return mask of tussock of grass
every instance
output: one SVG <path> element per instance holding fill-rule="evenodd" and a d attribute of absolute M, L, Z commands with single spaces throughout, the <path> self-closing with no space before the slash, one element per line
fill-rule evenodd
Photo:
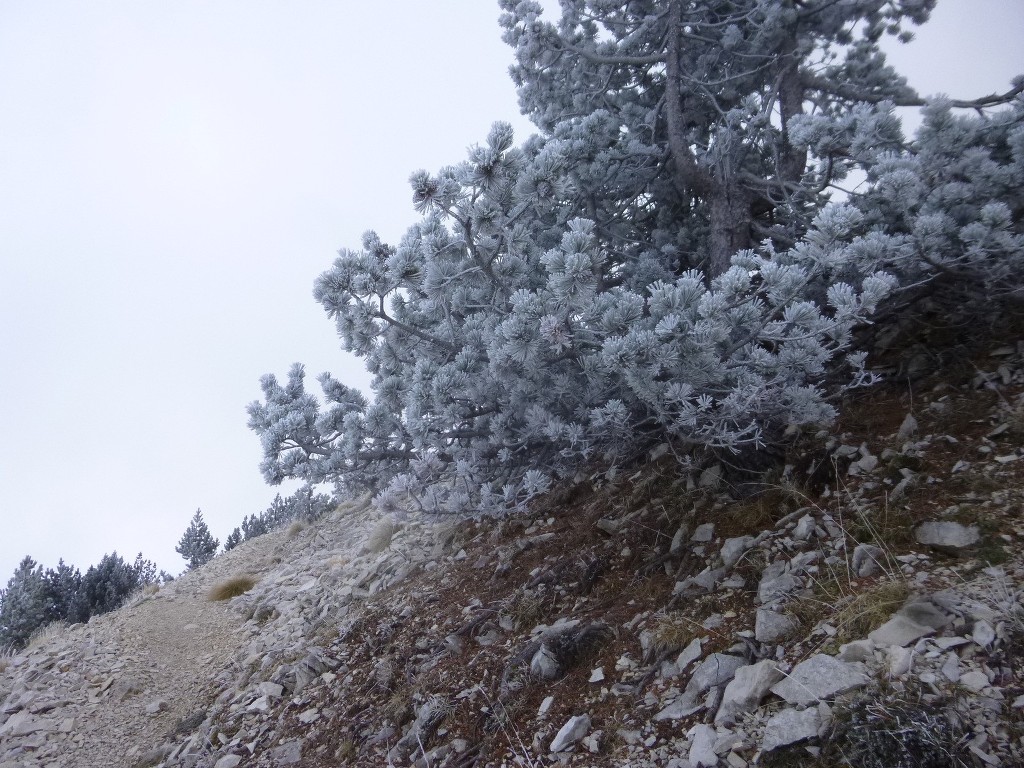
<path fill-rule="evenodd" d="M 808 629 L 823 619 L 838 630 L 829 642 L 826 649 L 838 649 L 839 645 L 862 638 L 885 623 L 893 614 L 902 607 L 911 594 L 910 586 L 904 579 L 883 580 L 863 591 L 853 593 L 837 582 L 817 584 L 814 595 L 798 600 L 793 607 L 793 612 L 804 627 Z"/>
<path fill-rule="evenodd" d="M 0 646 L 0 673 L 5 672 L 9 666 L 11 658 L 15 655 L 15 649 L 11 646 Z"/>
<path fill-rule="evenodd" d="M 288 528 L 286 536 L 289 539 L 293 539 L 307 527 L 305 523 L 301 521 L 294 521 Z"/>
<path fill-rule="evenodd" d="M 45 644 L 63 632 L 68 626 L 67 622 L 63 621 L 54 621 L 35 630 L 31 635 L 28 641 L 27 649 L 35 649 Z"/>
<path fill-rule="evenodd" d="M 651 638 L 645 650 L 644 657 L 645 664 L 666 658 L 686 647 L 692 640 L 700 635 L 702 629 L 699 623 L 679 616 L 674 617 L 664 616 L 659 618 L 651 632 Z"/>
<path fill-rule="evenodd" d="M 213 586 L 210 591 L 208 596 L 211 601 L 220 601 L 227 600 L 245 593 L 254 587 L 257 582 L 256 578 L 250 575 L 245 574 L 236 576 L 220 582 Z"/>
<path fill-rule="evenodd" d="M 367 551 L 371 553 L 379 553 L 389 546 L 394 535 L 396 527 L 390 517 L 385 517 L 380 521 L 371 532 L 364 546 Z"/>

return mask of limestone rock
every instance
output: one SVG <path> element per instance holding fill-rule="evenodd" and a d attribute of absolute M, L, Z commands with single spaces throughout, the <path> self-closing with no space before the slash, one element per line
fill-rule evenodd
<path fill-rule="evenodd" d="M 934 633 L 934 628 L 916 622 L 904 615 L 896 614 L 888 621 L 877 629 L 868 634 L 868 638 L 880 647 L 891 646 L 906 646 L 920 638 Z"/>
<path fill-rule="evenodd" d="M 788 570 L 788 563 L 781 562 L 771 564 L 764 569 L 758 588 L 758 601 L 764 605 L 770 604 L 786 598 L 801 586 L 801 580 Z"/>
<path fill-rule="evenodd" d="M 531 674 L 538 679 L 543 680 L 553 680 L 561 676 L 563 668 L 556 655 L 547 645 L 541 645 L 541 647 L 536 651 L 531 660 L 530 667 Z"/>
<path fill-rule="evenodd" d="M 574 744 L 585 736 L 591 727 L 591 721 L 589 715 L 584 714 L 572 717 L 562 726 L 550 744 L 549 751 L 555 753 L 562 751 Z"/>
<path fill-rule="evenodd" d="M 858 578 L 865 578 L 878 574 L 882 569 L 884 553 L 881 548 L 873 545 L 861 543 L 856 546 L 852 555 L 851 567 Z"/>
<path fill-rule="evenodd" d="M 724 541 L 720 554 L 726 568 L 732 568 L 752 545 L 755 541 L 755 538 L 751 536 L 741 536 L 739 537 L 729 538 Z"/>
<path fill-rule="evenodd" d="M 711 541 L 714 537 L 714 523 L 706 523 L 697 527 L 691 538 L 691 542 L 696 543 L 706 543 Z"/>
<path fill-rule="evenodd" d="M 715 720 L 715 724 L 730 724 L 735 722 L 738 716 L 756 708 L 772 686 L 781 679 L 782 675 L 773 660 L 764 660 L 757 663 L 740 668 L 736 672 L 733 678 L 726 687 Z"/>
<path fill-rule="evenodd" d="M 850 642 L 840 646 L 840 653 L 836 656 L 840 661 L 849 662 L 861 662 L 866 661 L 871 658 L 875 647 L 874 641 L 868 639 L 864 639 Z"/>
<path fill-rule="evenodd" d="M 755 638 L 758 642 L 769 643 L 776 643 L 789 638 L 797 628 L 797 622 L 786 615 L 770 610 L 761 608 L 757 610 L 755 621 Z"/>
<path fill-rule="evenodd" d="M 715 686 L 724 684 L 731 680 L 738 670 L 748 664 L 743 658 L 729 654 L 713 653 L 706 658 L 695 670 L 685 691 L 695 695 L 706 691 Z"/>
<path fill-rule="evenodd" d="M 694 768 L 712 768 L 718 764 L 718 757 L 714 749 L 717 734 L 714 728 L 705 724 L 697 724 L 689 732 L 691 745 L 688 755 L 689 761 Z"/>
<path fill-rule="evenodd" d="M 855 662 L 844 662 L 825 654 L 818 654 L 797 665 L 786 678 L 771 688 L 772 692 L 786 700 L 790 704 L 807 705 L 866 684 L 869 679 L 864 664 Z"/>
<path fill-rule="evenodd" d="M 772 716 L 768 721 L 765 727 L 761 748 L 766 752 L 770 752 L 780 747 L 816 737 L 820 726 L 820 718 L 817 708 L 798 710 L 790 708 L 784 709 Z"/>
<path fill-rule="evenodd" d="M 299 763 L 302 758 L 302 741 L 298 739 L 287 742 L 277 747 L 270 752 L 275 765 L 289 765 Z"/>
<path fill-rule="evenodd" d="M 934 521 L 923 523 L 916 528 L 914 534 L 917 541 L 922 544 L 946 551 L 954 551 L 971 547 L 979 541 L 980 537 L 979 529 L 975 526 L 966 526 L 953 521 Z"/>

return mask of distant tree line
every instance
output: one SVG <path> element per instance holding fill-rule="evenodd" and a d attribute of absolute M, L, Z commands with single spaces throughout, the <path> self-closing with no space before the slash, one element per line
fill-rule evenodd
<path fill-rule="evenodd" d="M 82 574 L 79 569 L 60 560 L 56 568 L 45 568 L 28 555 L 22 560 L 4 589 L 0 589 L 0 650 L 25 648 L 35 631 L 55 622 L 79 623 L 121 607 L 132 593 L 147 585 L 172 581 L 173 577 L 139 554 L 132 563 L 127 562 L 114 551 Z M 279 528 L 295 520 L 313 522 L 335 506 L 332 497 L 305 486 L 286 498 L 278 494 L 267 509 L 257 514 L 250 514 L 226 539 L 223 550 L 228 551 L 239 544 Z M 197 509 L 175 549 L 188 563 L 187 570 L 193 570 L 214 558 L 220 542 L 212 536 L 201 512 Z"/>
<path fill-rule="evenodd" d="M 243 541 L 248 541 L 297 520 L 311 522 L 320 518 L 334 506 L 334 500 L 327 494 L 315 493 L 310 486 L 305 486 L 283 500 L 281 495 L 277 494 L 269 507 L 264 511 L 244 518 L 240 527 L 236 527 L 227 538 L 224 545 L 225 551 L 229 551 Z"/>
<path fill-rule="evenodd" d="M 45 569 L 28 555 L 23 559 L 4 589 L 0 591 L 0 648 L 23 648 L 37 630 L 54 622 L 78 623 L 120 607 L 132 593 L 146 585 L 167 581 L 173 578 L 161 570 L 158 574 L 156 564 L 138 554 L 133 563 L 126 562 L 116 551 L 103 557 L 97 565 L 90 566 L 84 575 L 78 569 L 60 560 L 56 568 Z"/>

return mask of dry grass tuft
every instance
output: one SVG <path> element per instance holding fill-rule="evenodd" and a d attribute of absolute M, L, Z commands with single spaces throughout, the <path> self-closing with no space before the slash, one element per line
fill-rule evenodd
<path fill-rule="evenodd" d="M 4 646 L 0 648 L 0 673 L 5 672 L 9 666 L 11 658 L 16 654 L 13 646 Z"/>
<path fill-rule="evenodd" d="M 68 625 L 65 621 L 54 621 L 35 630 L 29 638 L 26 649 L 35 649 L 47 643 L 65 631 Z"/>
<path fill-rule="evenodd" d="M 257 582 L 256 578 L 247 574 L 243 574 L 228 579 L 215 584 L 211 589 L 208 595 L 208 599 L 212 601 L 222 601 L 227 600 L 245 593 L 254 587 Z"/>
<path fill-rule="evenodd" d="M 364 547 L 369 553 L 379 553 L 389 546 L 396 530 L 396 526 L 389 516 L 380 520 L 371 532 L 368 537 Z"/>
<path fill-rule="evenodd" d="M 906 580 L 899 578 L 886 578 L 866 589 L 858 590 L 843 584 L 837 580 L 830 582 L 817 582 L 813 595 L 798 600 L 793 606 L 793 613 L 805 628 L 810 629 L 820 621 L 825 620 L 838 631 L 829 640 L 826 650 L 838 649 L 839 645 L 862 638 L 885 623 L 891 616 L 905 604 L 911 593 L 910 585 Z"/>
<path fill-rule="evenodd" d="M 307 528 L 307 526 L 304 522 L 296 520 L 291 524 L 287 530 L 286 537 L 288 539 L 293 539 L 299 534 Z"/>
<path fill-rule="evenodd" d="M 777 521 L 797 507 L 801 498 L 797 490 L 786 484 L 767 487 L 754 495 L 728 504 L 715 518 L 716 531 L 725 536 L 756 535 L 763 530 L 773 528 Z"/>
<path fill-rule="evenodd" d="M 660 616 L 652 629 L 650 639 L 644 651 L 644 663 L 652 663 L 672 655 L 683 649 L 694 639 L 700 636 L 702 629 L 701 625 L 689 618 L 677 614 L 669 616 Z"/>

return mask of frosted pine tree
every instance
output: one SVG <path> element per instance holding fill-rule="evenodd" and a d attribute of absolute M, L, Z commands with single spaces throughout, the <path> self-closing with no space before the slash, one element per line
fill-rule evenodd
<path fill-rule="evenodd" d="M 758 450 L 805 426 L 827 423 L 835 416 L 826 394 L 871 381 L 863 351 L 851 352 L 853 334 L 887 301 L 911 296 L 896 278 L 929 283 L 949 265 L 968 268 L 981 284 L 995 280 L 1008 297 L 1019 291 L 1021 142 L 1019 101 L 999 117 L 947 118 L 937 102 L 916 143 L 905 140 L 893 106 L 924 103 L 886 63 L 878 41 L 886 34 L 908 38 L 907 26 L 927 20 L 930 0 L 695 3 L 564 0 L 557 24 L 545 22 L 538 3 L 502 1 L 502 25 L 517 57 L 513 72 L 523 108 L 542 132 L 516 147 L 510 127 L 499 123 L 460 165 L 411 175 L 414 208 L 422 217 L 395 246 L 368 232 L 359 250 L 346 250 L 315 283 L 314 295 L 335 322 L 344 348 L 363 357 L 373 375 L 374 402 L 325 373 L 318 377 L 322 399 L 306 391 L 304 368 L 294 365 L 285 382 L 263 377 L 263 400 L 249 405 L 250 425 L 262 438 L 264 477 L 273 484 L 288 478 L 375 490 L 383 508 L 443 513 L 504 510 L 593 463 L 605 466 L 630 462 L 656 443 L 666 443 L 684 465 L 700 465 L 710 454 Z M 869 189 L 841 205 L 829 203 L 829 192 L 854 170 L 869 174 Z M 947 169 L 958 147 L 971 148 L 968 160 L 984 170 L 978 185 L 959 184 Z M 1019 83 L 1009 93 L 972 104 L 983 110 L 1019 98 Z M 935 219 L 953 199 L 966 208 L 953 223 Z M 899 187 L 917 184 L 919 193 L 898 210 Z M 938 198 L 925 191 L 945 173 L 949 181 Z"/>
<path fill-rule="evenodd" d="M 201 510 L 197 509 L 191 520 L 189 525 L 176 547 L 176 551 L 187 561 L 189 570 L 196 568 L 210 561 L 215 555 L 220 542 L 213 538 L 203 518 Z"/>
<path fill-rule="evenodd" d="M 52 604 L 43 568 L 27 555 L 21 562 L 9 580 L 5 589 L 0 591 L 0 649 L 11 647 L 18 649 L 23 648 L 35 630 L 52 621 Z"/>

